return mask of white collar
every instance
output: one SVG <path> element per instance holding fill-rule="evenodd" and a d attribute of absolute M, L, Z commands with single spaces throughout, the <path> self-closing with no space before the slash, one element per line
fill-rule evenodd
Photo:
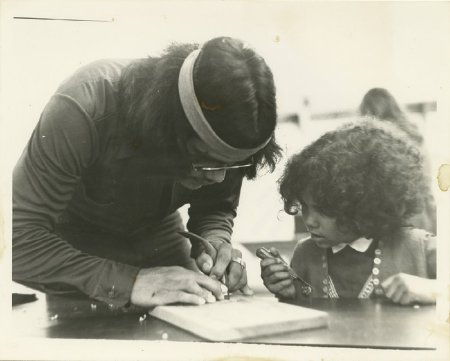
<path fill-rule="evenodd" d="M 348 243 L 341 243 L 332 247 L 332 251 L 334 254 L 339 252 L 348 245 L 349 246 L 355 250 L 362 253 L 366 251 L 370 246 L 372 242 L 372 239 L 368 239 L 364 237 L 361 237 L 352 242 Z"/>

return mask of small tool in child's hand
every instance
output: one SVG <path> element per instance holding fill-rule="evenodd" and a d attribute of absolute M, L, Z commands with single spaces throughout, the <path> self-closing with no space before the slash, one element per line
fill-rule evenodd
<path fill-rule="evenodd" d="M 213 260 L 215 262 L 217 254 L 217 252 L 215 248 L 211 244 L 208 240 L 194 233 L 190 232 L 183 231 L 179 231 L 177 232 L 192 241 L 201 243 L 205 251 Z M 222 277 L 220 281 L 222 283 L 226 286 L 227 286 L 227 291 L 225 295 L 224 296 L 225 299 L 229 300 L 230 298 L 230 294 L 228 290 L 228 282 L 226 272 L 225 272 Z"/>
<path fill-rule="evenodd" d="M 299 276 L 296 273 L 287 263 L 282 257 L 273 255 L 270 251 L 270 250 L 264 247 L 261 247 L 256 250 L 256 254 L 260 259 L 264 259 L 268 258 L 279 259 L 286 267 L 287 265 L 288 272 L 291 278 L 298 281 L 302 284 L 301 288 L 301 292 L 305 295 L 310 295 L 312 291 L 312 287 L 309 283 L 304 280 Z"/>

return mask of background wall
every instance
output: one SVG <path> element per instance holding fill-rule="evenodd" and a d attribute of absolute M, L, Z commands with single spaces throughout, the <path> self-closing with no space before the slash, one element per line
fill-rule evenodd
<path fill-rule="evenodd" d="M 38 119 L 40 112 L 59 83 L 78 67 L 98 58 L 119 57 L 127 58 L 157 55 L 171 42 L 202 42 L 218 35 L 234 36 L 246 40 L 265 57 L 275 76 L 280 117 L 291 112 L 302 115 L 299 128 L 287 123 L 280 126 L 276 133 L 288 156 L 326 130 L 336 126 L 337 121 L 319 121 L 303 122 L 305 114 L 356 109 L 365 91 L 375 86 L 387 87 L 400 103 L 434 101 L 438 102 L 438 111 L 426 120 L 418 119 L 431 142 L 430 150 L 436 171 L 439 164 L 449 160 L 448 153 L 449 115 L 447 109 L 449 94 L 449 63 L 450 6 L 448 2 L 300 2 L 292 1 L 87 1 L 15 1 L 1 1 L 1 91 L 3 190 L 10 189 L 10 173 Z M 277 195 L 275 182 L 282 168 L 283 162 L 274 175 L 266 174 L 250 184 L 245 184 L 235 234 L 239 240 L 289 239 L 293 238 L 293 220 L 277 217 L 282 205 Z M 18 17 L 73 19 L 97 21 L 77 21 L 22 19 Z M 10 213 L 8 190 L 1 195 L 6 200 L 5 215 Z M 444 220 L 450 214 L 445 211 Z"/>
<path fill-rule="evenodd" d="M 171 42 L 202 42 L 215 36 L 228 35 L 245 39 L 263 55 L 273 70 L 277 84 L 279 109 L 280 114 L 297 111 L 306 97 L 309 101 L 311 112 L 334 111 L 356 106 L 366 90 L 374 86 L 383 86 L 391 90 L 401 102 L 436 100 L 448 86 L 448 69 L 449 2 L 361 2 L 229 1 L 163 1 L 56 1 L 2 1 L 2 98 L 4 105 L 4 119 L 9 125 L 9 137 L 14 155 L 21 149 L 36 121 L 43 106 L 59 83 L 79 66 L 98 58 L 119 57 L 140 57 L 158 54 Z M 102 20 L 106 22 L 26 20 L 13 17 L 32 17 Z"/>

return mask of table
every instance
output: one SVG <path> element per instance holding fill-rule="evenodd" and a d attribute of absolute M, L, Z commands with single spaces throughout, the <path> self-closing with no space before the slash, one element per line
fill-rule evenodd
<path fill-rule="evenodd" d="M 410 349 L 432 349 L 436 347 L 430 328 L 435 319 L 435 306 L 406 307 L 395 305 L 386 300 L 313 299 L 308 307 L 326 311 L 329 315 L 329 324 L 327 328 L 314 329 L 243 340 L 239 342 L 248 343 L 348 347 Z M 12 317 L 17 335 L 24 336 L 53 338 L 90 339 L 153 340 L 167 339 L 174 341 L 206 341 L 190 333 L 165 322 L 147 315 L 145 311 L 137 308 L 119 309 L 92 300 L 49 296 L 36 292 L 39 300 L 13 307 Z"/>

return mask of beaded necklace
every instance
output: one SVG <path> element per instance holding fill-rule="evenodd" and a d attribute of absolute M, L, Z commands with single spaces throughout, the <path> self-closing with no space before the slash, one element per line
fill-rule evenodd
<path fill-rule="evenodd" d="M 380 284 L 379 275 L 380 271 L 380 267 L 382 260 L 382 254 L 383 242 L 379 241 L 376 248 L 374 252 L 373 264 L 371 273 L 368 277 L 361 290 L 359 293 L 358 298 L 363 299 L 369 298 L 373 291 L 378 296 L 383 294 L 383 290 Z M 328 264 L 327 251 L 322 256 L 322 267 L 326 276 L 322 281 L 323 285 L 322 290 L 325 297 L 330 298 L 340 298 L 336 290 L 328 271 Z"/>

